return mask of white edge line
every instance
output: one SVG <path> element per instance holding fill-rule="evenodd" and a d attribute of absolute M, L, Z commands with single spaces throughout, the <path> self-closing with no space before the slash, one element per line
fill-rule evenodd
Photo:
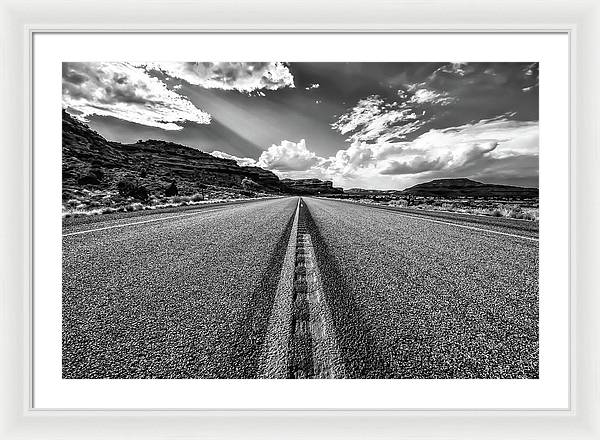
<path fill-rule="evenodd" d="M 484 228 L 480 228 L 471 226 L 463 225 L 457 223 L 441 221 L 428 218 L 424 216 L 419 216 L 406 214 L 399 211 L 389 210 L 386 211 L 396 212 L 399 216 L 416 219 L 437 223 L 455 226 L 466 229 L 474 230 L 512 237 L 533 241 L 539 241 L 539 238 L 507 233 Z"/>
<path fill-rule="evenodd" d="M 400 216 L 410 218 L 428 221 L 430 222 L 449 225 L 460 227 L 466 229 L 474 230 L 518 238 L 533 241 L 539 241 L 539 238 L 507 233 L 490 229 L 474 227 L 472 226 L 462 225 L 457 223 L 449 222 L 428 218 L 424 215 L 412 215 L 404 213 L 404 212 L 392 209 L 388 209 L 384 207 L 374 206 L 359 203 L 349 202 L 342 200 L 336 200 L 336 201 L 356 206 L 364 206 L 369 208 L 378 209 L 390 212 L 393 212 Z M 319 199 L 323 200 L 322 198 Z"/>
<path fill-rule="evenodd" d="M 200 209 L 191 213 L 187 213 L 165 217 L 158 218 L 136 222 L 114 225 L 105 227 L 86 230 L 62 234 L 63 237 L 69 236 L 80 235 L 93 232 L 136 225 L 149 223 L 172 219 L 182 217 L 197 215 L 201 213 L 212 212 L 216 209 L 225 207 L 223 206 L 215 207 Z M 227 206 L 232 206 L 230 205 L 224 205 Z"/>

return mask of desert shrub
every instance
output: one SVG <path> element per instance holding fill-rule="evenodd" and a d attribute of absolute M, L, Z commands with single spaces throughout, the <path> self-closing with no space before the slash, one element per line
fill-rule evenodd
<path fill-rule="evenodd" d="M 202 183 L 198 183 L 200 184 L 197 184 L 197 188 L 199 189 L 201 193 L 202 199 L 203 201 L 205 198 L 205 192 L 208 186 Z"/>
<path fill-rule="evenodd" d="M 128 196 L 133 192 L 135 187 L 135 183 L 131 180 L 125 179 L 121 179 L 117 184 L 117 188 L 119 192 L 120 195 L 124 196 Z"/>
<path fill-rule="evenodd" d="M 535 209 L 531 209 L 523 212 L 523 219 L 528 220 L 534 221 L 539 219 L 539 210 Z"/>
<path fill-rule="evenodd" d="M 251 179 L 247 178 L 244 178 L 241 183 L 242 187 L 246 190 L 250 190 L 260 188 L 260 185 Z"/>
<path fill-rule="evenodd" d="M 134 194 L 133 193 L 134 198 L 144 201 L 148 199 L 149 194 L 147 189 L 145 187 L 141 186 L 138 186 L 136 190 Z"/>
<path fill-rule="evenodd" d="M 100 181 L 104 178 L 105 174 L 103 169 L 101 168 L 92 168 L 89 173 L 97 177 L 98 180 Z"/>
<path fill-rule="evenodd" d="M 172 182 L 168 188 L 166 188 L 165 192 L 165 196 L 170 197 L 178 195 L 179 192 L 175 181 L 172 181 Z"/>
<path fill-rule="evenodd" d="M 530 209 L 524 210 L 521 206 L 517 205 L 504 205 L 502 209 L 504 216 L 509 218 L 531 220 L 537 220 L 539 216 L 539 210 Z"/>
<path fill-rule="evenodd" d="M 511 205 L 513 206 L 507 206 L 505 207 L 506 213 L 506 217 L 519 219 L 522 215 L 522 211 L 520 207 L 516 205 Z"/>
<path fill-rule="evenodd" d="M 79 184 L 85 185 L 87 184 L 96 185 L 100 183 L 104 176 L 104 171 L 100 168 L 95 167 L 89 170 L 85 173 L 79 176 L 78 181 Z"/>
<path fill-rule="evenodd" d="M 121 196 L 129 197 L 133 197 L 136 199 L 144 201 L 148 199 L 148 190 L 137 182 L 129 179 L 121 179 L 117 184 L 117 188 Z"/>
<path fill-rule="evenodd" d="M 88 184 L 93 185 L 97 185 L 101 182 L 100 181 L 96 175 L 90 172 L 87 173 L 83 175 L 81 175 L 78 179 L 78 183 L 81 185 L 86 185 Z"/>
<path fill-rule="evenodd" d="M 191 201 L 191 197 L 187 196 L 174 196 L 170 198 L 170 203 L 176 204 L 181 206 L 185 206 Z"/>
<path fill-rule="evenodd" d="M 142 210 L 143 209 L 143 205 L 142 204 L 138 202 L 139 203 L 133 203 L 126 206 L 125 207 L 126 211 L 130 212 Z"/>

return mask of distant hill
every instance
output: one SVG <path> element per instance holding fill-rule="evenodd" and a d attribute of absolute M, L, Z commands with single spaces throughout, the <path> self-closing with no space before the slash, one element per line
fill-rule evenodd
<path fill-rule="evenodd" d="M 186 195 L 202 192 L 206 186 L 229 188 L 235 191 L 250 193 L 254 192 L 291 194 L 323 192 L 336 192 L 331 183 L 314 180 L 310 185 L 298 184 L 289 179 L 281 180 L 273 172 L 257 167 L 240 167 L 235 161 L 216 157 L 196 149 L 169 142 L 157 140 L 139 141 L 133 144 L 124 144 L 109 141 L 63 110 L 62 117 L 62 154 L 63 200 L 69 199 L 75 194 L 85 190 L 97 192 L 102 191 L 117 190 L 119 183 L 126 179 L 145 189 L 138 194 L 163 195 L 172 182 L 176 182 L 179 194 Z"/>
<path fill-rule="evenodd" d="M 539 192 L 538 188 L 529 188 L 505 185 L 489 184 L 479 182 L 465 178 L 456 178 L 454 179 L 437 179 L 429 182 L 418 184 L 404 190 L 402 194 L 409 195 L 429 197 L 496 197 L 519 198 L 534 198 L 539 196 Z"/>

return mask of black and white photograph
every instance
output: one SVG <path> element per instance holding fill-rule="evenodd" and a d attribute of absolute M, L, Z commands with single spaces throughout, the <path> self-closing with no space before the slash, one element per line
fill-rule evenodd
<path fill-rule="evenodd" d="M 539 186 L 539 61 L 526 59 L 521 62 L 370 62 L 100 61 L 62 61 L 62 110 L 62 165 L 62 379 L 539 379 Z"/>

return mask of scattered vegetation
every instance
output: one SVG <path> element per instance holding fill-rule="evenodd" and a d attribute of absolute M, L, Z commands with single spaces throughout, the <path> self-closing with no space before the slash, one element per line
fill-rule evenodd
<path fill-rule="evenodd" d="M 103 172 L 98 169 L 92 169 L 78 178 L 78 183 L 81 185 L 99 185 L 103 177 Z"/>
<path fill-rule="evenodd" d="M 378 197 L 355 199 L 354 201 L 358 203 L 369 204 L 377 204 L 390 206 L 407 207 L 414 209 L 453 212 L 467 214 L 497 217 L 534 221 L 539 221 L 539 199 L 489 199 L 475 198 L 447 199 L 428 197 L 420 197 L 410 196 L 408 197 L 391 199 Z"/>
<path fill-rule="evenodd" d="M 178 195 L 179 192 L 175 181 L 172 181 L 170 185 L 165 191 L 165 195 L 168 197 L 174 196 Z"/>
<path fill-rule="evenodd" d="M 201 185 L 200 192 L 195 192 L 188 195 L 179 195 L 167 196 L 165 186 L 157 191 L 149 192 L 141 182 L 130 178 L 123 178 L 117 183 L 116 188 L 111 190 L 91 189 L 81 189 L 71 190 L 63 194 L 63 203 L 62 210 L 64 218 L 91 215 L 101 215 L 122 212 L 126 212 L 205 204 L 219 203 L 250 198 L 260 198 L 273 196 L 269 194 L 238 189 L 224 188 L 206 185 Z"/>
<path fill-rule="evenodd" d="M 148 190 L 139 182 L 128 179 L 121 179 L 117 184 L 118 191 L 120 195 L 127 197 L 132 197 L 139 200 L 146 201 L 149 196 Z"/>

